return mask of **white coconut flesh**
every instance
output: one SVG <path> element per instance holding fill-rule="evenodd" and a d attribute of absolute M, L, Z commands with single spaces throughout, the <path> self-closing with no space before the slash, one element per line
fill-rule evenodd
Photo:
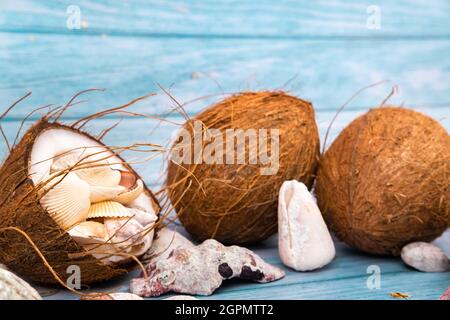
<path fill-rule="evenodd" d="M 115 170 L 128 171 L 122 160 L 97 141 L 79 133 L 62 128 L 52 128 L 42 131 L 36 138 L 32 148 L 29 166 L 30 177 L 35 186 L 53 180 L 58 183 L 41 199 L 41 204 L 61 227 L 70 233 L 73 239 L 89 251 L 95 245 L 95 251 L 115 251 L 126 254 L 119 255 L 101 254 L 93 254 L 106 263 L 116 263 L 131 259 L 128 255 L 140 256 L 148 250 L 152 242 L 154 231 L 147 232 L 152 228 L 157 219 L 152 200 L 145 192 L 141 192 L 138 197 L 125 205 L 128 210 L 135 214 L 115 217 L 106 217 L 101 221 L 106 229 L 102 230 L 87 217 L 88 210 L 93 208 L 92 203 L 85 199 L 85 189 L 91 190 L 89 185 L 76 175 L 77 167 L 85 161 L 89 162 L 88 166 L 96 165 L 98 160 L 103 168 L 107 166 Z M 71 153 L 79 153 L 81 160 L 62 180 L 62 175 L 57 178 L 52 178 L 52 165 L 59 156 L 64 156 Z M 72 208 L 79 209 L 80 215 L 75 217 L 77 222 L 69 226 L 65 224 L 67 216 L 62 218 L 58 212 L 53 216 L 50 211 L 49 203 L 68 208 L 75 212 Z M 74 188 L 73 197 L 68 199 L 58 198 L 62 192 L 66 196 Z M 136 242 L 130 242 L 130 236 L 137 232 Z M 102 242 L 106 244 L 99 247 Z"/>

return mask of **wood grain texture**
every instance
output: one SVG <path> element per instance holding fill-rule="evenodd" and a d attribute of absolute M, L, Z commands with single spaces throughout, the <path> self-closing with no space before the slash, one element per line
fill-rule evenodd
<path fill-rule="evenodd" d="M 365 255 L 354 250 L 341 243 L 337 243 L 337 256 L 329 265 L 320 270 L 309 272 L 295 272 L 281 264 L 276 248 L 276 237 L 272 237 L 261 244 L 249 248 L 256 252 L 268 262 L 282 268 L 286 273 L 286 278 L 270 283 L 262 284 L 233 280 L 224 282 L 222 286 L 211 296 L 196 296 L 200 299 L 280 299 L 323 299 L 327 300 L 346 299 L 395 300 L 389 294 L 393 292 L 408 293 L 413 300 L 429 299 L 433 300 L 437 299 L 447 287 L 450 272 L 442 273 L 424 273 L 413 270 L 407 267 L 397 258 L 382 258 Z M 128 281 L 139 273 L 137 269 L 124 278 L 107 284 L 96 286 L 94 290 L 110 291 L 128 291 Z M 366 284 L 368 277 L 372 274 L 367 272 L 368 266 L 379 266 L 381 273 L 381 287 L 377 289 L 369 289 Z M 77 299 L 76 295 L 68 295 L 63 290 L 47 298 L 56 299 L 66 298 Z M 171 295 L 166 295 L 155 299 L 162 299 Z"/>
<path fill-rule="evenodd" d="M 68 111 L 66 116 L 79 116 L 100 108 L 116 106 L 150 92 L 155 92 L 159 94 L 135 106 L 134 110 L 160 114 L 173 107 L 173 102 L 158 89 L 157 83 L 170 90 L 176 99 L 183 103 L 203 96 L 216 95 L 212 98 L 201 100 L 186 106 L 187 111 L 194 113 L 220 98 L 220 94 L 244 90 L 283 89 L 311 101 L 318 111 L 334 111 L 362 87 L 384 80 L 389 81 L 364 92 L 351 102 L 350 109 L 376 106 L 388 95 L 393 85 L 398 85 L 400 92 L 391 99 L 393 103 L 417 106 L 422 105 L 432 107 L 450 104 L 450 60 L 446 58 L 450 50 L 450 40 L 410 41 L 338 41 L 286 40 L 274 41 L 266 40 L 180 39 L 162 39 L 127 37 L 103 37 L 84 36 L 70 37 L 62 35 L 0 33 L 0 68 L 2 75 L 0 82 L 1 104 L 4 108 L 26 92 L 33 91 L 33 96 L 10 113 L 11 117 L 21 118 L 34 107 L 52 103 L 59 104 L 64 103 L 78 91 L 90 88 L 107 88 L 106 93 L 91 93 L 81 98 L 91 100 Z"/>
<path fill-rule="evenodd" d="M 172 37 L 259 38 L 271 39 L 305 37 L 323 37 L 327 38 L 344 37 L 398 38 L 449 37 L 450 33 L 448 14 L 450 3 L 444 0 L 432 1 L 419 0 L 409 1 L 368 0 L 358 1 L 306 1 L 284 0 L 275 1 L 265 0 L 258 1 L 220 0 L 211 1 L 191 0 L 186 1 L 142 0 L 123 1 L 105 0 L 97 1 L 81 0 L 45 1 L 17 0 L 3 0 L 0 5 L 0 31 L 23 32 L 56 33 L 69 34 L 66 23 L 68 17 L 67 6 L 76 5 L 80 8 L 84 27 L 78 33 L 95 35 L 106 34 L 116 36 Z M 378 5 L 381 11 L 381 29 L 371 30 L 367 28 L 367 19 L 371 13 L 369 6 Z"/>
<path fill-rule="evenodd" d="M 332 128 L 328 143 L 353 119 L 367 110 L 380 104 L 395 84 L 400 90 L 389 102 L 411 107 L 433 117 L 450 129 L 450 2 L 444 0 L 428 1 L 296 1 L 292 0 L 270 1 L 162 1 L 65 0 L 59 1 L 3 0 L 0 4 L 0 109 L 4 109 L 29 90 L 34 94 L 16 108 L 0 123 L 10 141 L 14 139 L 20 120 L 34 108 L 51 103 L 58 105 L 66 102 L 78 91 L 90 88 L 107 88 L 105 92 L 88 93 L 78 100 L 87 100 L 68 111 L 63 120 L 69 123 L 77 118 L 102 109 L 119 105 L 144 94 L 156 92 L 156 96 L 135 105 L 130 110 L 161 116 L 172 109 L 174 104 L 158 87 L 158 83 L 169 90 L 182 103 L 205 97 L 184 107 L 191 116 L 225 94 L 245 90 L 282 89 L 314 102 L 322 142 L 327 127 L 338 108 L 360 88 L 382 80 L 390 81 L 359 94 L 338 117 Z M 288 275 L 280 281 L 263 285 L 234 281 L 228 283 L 209 299 L 392 299 L 388 293 L 395 291 L 411 293 L 413 299 L 436 299 L 449 284 L 449 272 L 436 274 L 418 272 L 408 268 L 398 259 L 367 256 L 338 243 L 336 259 L 326 268 L 314 272 L 298 273 L 285 269 Z M 167 145 L 179 126 L 139 117 L 124 119 L 104 140 L 110 145 L 128 145 L 135 142 L 148 142 Z M 135 166 L 148 184 L 157 189 L 164 180 L 163 160 L 162 156 Z M 270 263 L 281 266 L 276 247 L 276 239 L 272 238 L 253 249 Z M 81 8 L 82 30 L 69 30 L 66 25 L 68 6 L 74 4 Z M 379 5 L 381 12 L 381 30 L 369 30 L 366 25 L 367 7 L 372 4 Z M 369 290 L 366 285 L 368 265 L 378 265 L 381 269 L 381 289 Z M 136 272 L 126 277 L 92 289 L 128 291 L 128 281 Z M 89 132 L 97 133 L 119 121 L 119 116 L 91 122 L 87 128 Z M 437 241 L 450 257 L 450 232 Z M 47 299 L 76 299 L 76 296 L 61 291 Z M 125 154 L 128 161 L 149 160 L 135 154 Z M 182 123 L 183 118 L 173 113 L 168 120 Z M 7 154 L 3 143 L 0 147 L 1 159 Z"/>

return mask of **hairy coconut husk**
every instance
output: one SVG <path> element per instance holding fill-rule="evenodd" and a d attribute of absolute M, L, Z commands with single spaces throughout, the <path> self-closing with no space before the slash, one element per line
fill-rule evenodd
<path fill-rule="evenodd" d="M 0 169 L 0 229 L 4 228 L 0 233 L 0 261 L 19 274 L 39 283 L 50 284 L 59 283 L 33 247 L 22 234 L 11 229 L 16 228 L 23 231 L 34 243 L 49 265 L 62 280 L 66 281 L 71 274 L 67 272 L 67 268 L 72 265 L 80 266 L 82 284 L 88 284 L 94 282 L 107 280 L 127 272 L 128 265 L 122 266 L 115 266 L 107 265 L 90 254 L 81 246 L 49 216 L 40 203 L 40 195 L 30 176 L 29 170 L 31 151 L 35 140 L 39 134 L 49 129 L 61 128 L 72 131 L 96 141 L 107 148 L 103 143 L 88 134 L 73 127 L 63 125 L 56 122 L 48 122 L 44 117 L 27 131 L 20 142 L 14 147 Z M 157 215 L 160 209 L 157 201 L 149 189 L 145 188 L 145 192 L 151 200 Z M 123 165 L 132 173 L 137 174 L 119 155 L 114 155 L 123 161 Z"/>
<path fill-rule="evenodd" d="M 312 186 L 315 170 L 319 155 L 319 137 L 312 104 L 281 92 L 247 92 L 232 96 L 212 106 L 185 123 L 184 128 L 192 134 L 194 121 L 200 121 L 208 128 L 220 129 L 222 133 L 227 129 L 279 129 L 279 170 L 274 175 L 262 175 L 260 169 L 268 166 L 260 164 L 250 164 L 247 157 L 245 164 L 181 164 L 170 161 L 168 167 L 167 186 L 171 200 L 181 221 L 189 233 L 199 240 L 214 238 L 226 244 L 240 244 L 260 241 L 277 232 L 277 205 L 278 191 L 283 181 L 294 179 L 304 182 L 308 187 Z M 270 154 L 272 148 L 269 136 L 267 146 Z M 245 148 L 248 158 L 249 147 L 247 140 Z"/>
<path fill-rule="evenodd" d="M 427 116 L 411 110 L 395 107 L 381 107 L 370 111 L 357 119 L 344 129 L 323 156 L 320 162 L 315 188 L 319 206 L 328 225 L 340 239 L 352 246 L 369 253 L 376 254 L 398 255 L 403 246 L 413 241 L 430 241 L 437 237 L 446 229 L 449 215 L 450 183 L 450 138 L 447 132 L 439 123 Z"/>

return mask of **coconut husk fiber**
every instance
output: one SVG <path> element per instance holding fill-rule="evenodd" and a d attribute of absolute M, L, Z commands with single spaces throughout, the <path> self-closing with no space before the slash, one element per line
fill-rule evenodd
<path fill-rule="evenodd" d="M 80 135 L 84 135 L 104 145 L 92 136 L 73 127 L 63 125 L 56 122 L 48 122 L 44 117 L 27 131 L 20 142 L 14 147 L 0 169 L 0 229 L 13 227 L 23 231 L 31 239 L 50 266 L 62 280 L 66 281 L 71 274 L 67 272 L 68 266 L 75 265 L 80 267 L 81 273 L 81 284 L 87 284 L 110 279 L 126 272 L 130 265 L 118 266 L 107 265 L 90 254 L 72 239 L 49 215 L 40 204 L 40 194 L 30 178 L 29 166 L 31 150 L 35 140 L 39 134 L 48 129 L 61 128 L 74 131 Z M 21 233 L 10 229 L 0 231 L 0 261 L 16 273 L 38 283 L 51 284 L 58 284 L 57 280 L 38 254 L 36 250 Z M 155 212 L 159 213 L 159 205 L 149 189 L 144 190 L 152 199 Z M 137 174 L 124 160 L 123 163 L 131 173 Z"/>
<path fill-rule="evenodd" d="M 436 238 L 446 229 L 449 216 L 450 184 L 450 138 L 447 132 L 438 122 L 427 116 L 409 109 L 394 107 L 381 107 L 369 111 L 352 122 L 344 129 L 321 158 L 316 183 L 316 193 L 319 207 L 328 225 L 338 237 L 350 245 L 368 253 L 384 255 L 398 255 L 403 246 L 413 241 L 430 241 Z"/>
<path fill-rule="evenodd" d="M 171 201 L 182 223 L 190 234 L 198 240 L 213 238 L 225 244 L 240 244 L 260 241 L 277 232 L 277 208 L 278 190 L 285 180 L 296 179 L 305 183 L 308 187 L 312 185 L 319 155 L 319 137 L 312 104 L 308 102 L 281 92 L 247 92 L 234 95 L 208 108 L 185 123 L 184 128 L 192 134 L 194 121 L 201 121 L 206 128 L 215 128 L 223 132 L 227 129 L 279 129 L 279 169 L 275 175 L 262 175 L 260 169 L 266 165 L 259 164 L 249 164 L 248 157 L 244 164 L 207 164 L 203 162 L 199 164 L 189 164 L 169 162 L 168 166 L 167 187 Z M 272 146 L 269 139 L 267 146 L 270 154 Z M 246 157 L 249 151 L 249 143 L 246 143 Z M 203 139 L 203 148 L 206 144 Z"/>

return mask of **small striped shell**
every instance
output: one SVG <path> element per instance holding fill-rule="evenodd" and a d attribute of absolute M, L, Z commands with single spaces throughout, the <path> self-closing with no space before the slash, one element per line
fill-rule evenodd
<path fill-rule="evenodd" d="M 89 185 L 72 172 L 69 172 L 67 175 L 54 177 L 49 182 L 44 188 L 46 188 L 47 192 L 40 200 L 41 205 L 45 208 L 51 217 L 65 230 L 82 221 L 86 220 L 90 206 L 90 192 Z"/>
<path fill-rule="evenodd" d="M 112 201 L 105 201 L 92 204 L 89 210 L 88 215 L 88 219 L 97 218 L 121 218 L 132 217 L 133 213 L 127 208 L 118 202 Z"/>

